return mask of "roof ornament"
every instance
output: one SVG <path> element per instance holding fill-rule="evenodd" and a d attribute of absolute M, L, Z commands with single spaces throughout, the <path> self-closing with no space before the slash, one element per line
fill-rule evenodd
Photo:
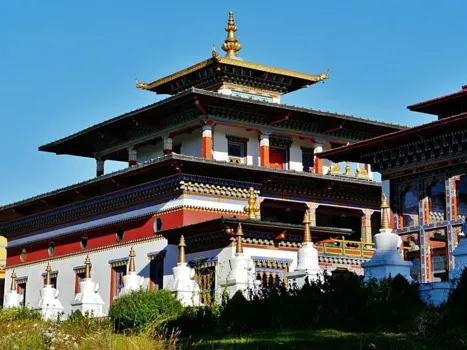
<path fill-rule="evenodd" d="M 12 291 L 16 291 L 17 289 L 17 285 L 16 278 L 17 276 L 15 270 L 13 270 L 11 276 L 11 285 L 10 290 Z"/>
<path fill-rule="evenodd" d="M 52 269 L 51 268 L 50 263 L 48 263 L 46 269 L 46 278 L 45 285 L 51 285 L 51 273 Z"/>
<path fill-rule="evenodd" d="M 135 261 L 135 257 L 136 255 L 134 250 L 133 247 L 131 247 L 129 257 L 129 267 L 128 272 L 136 272 Z"/>
<path fill-rule="evenodd" d="M 89 255 L 87 255 L 85 261 L 85 279 L 91 279 L 91 269 L 92 265 L 90 260 Z"/>
<path fill-rule="evenodd" d="M 243 254 L 242 238 L 244 234 L 243 233 L 242 227 L 240 223 L 239 222 L 235 235 L 237 237 L 236 242 L 236 249 L 235 253 L 238 254 Z"/>
<path fill-rule="evenodd" d="M 222 48 L 226 53 L 226 57 L 233 58 L 237 58 L 237 52 L 241 50 L 241 45 L 236 38 L 235 33 L 238 29 L 235 25 L 234 16 L 232 11 L 230 11 L 227 25 L 224 30 L 228 33 L 227 37 L 222 46 Z"/>
<path fill-rule="evenodd" d="M 179 252 L 178 263 L 186 263 L 185 249 L 186 245 L 183 234 L 181 235 L 178 247 L 179 247 Z"/>
<path fill-rule="evenodd" d="M 217 51 L 215 46 L 213 44 L 212 49 L 212 57 L 216 58 L 219 57 L 219 53 Z"/>
<path fill-rule="evenodd" d="M 244 211 L 248 214 L 248 219 L 256 219 L 256 215 L 257 214 L 254 214 L 260 210 L 259 206 L 256 205 L 256 198 L 255 191 L 253 187 L 249 187 L 249 194 L 248 205 L 244 207 Z"/>
<path fill-rule="evenodd" d="M 306 210 L 304 215 L 303 222 L 304 226 L 304 230 L 303 243 L 308 243 L 312 242 L 312 239 L 310 229 L 311 219 L 311 215 L 309 210 Z"/>
<path fill-rule="evenodd" d="M 382 216 L 382 220 L 381 229 L 385 230 L 387 229 L 391 229 L 390 225 L 389 214 L 389 206 L 387 198 L 385 194 L 383 192 L 382 197 L 381 208 Z"/>

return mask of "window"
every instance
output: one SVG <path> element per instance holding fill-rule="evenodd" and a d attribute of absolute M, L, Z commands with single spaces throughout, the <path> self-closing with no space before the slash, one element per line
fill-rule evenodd
<path fill-rule="evenodd" d="M 126 259 L 122 261 L 118 261 L 113 267 L 112 265 L 111 274 L 111 292 L 110 294 L 111 302 L 113 301 L 114 297 L 119 295 L 121 289 L 124 287 L 123 282 L 123 276 L 125 276 L 127 271 L 127 265 L 128 259 Z"/>
<path fill-rule="evenodd" d="M 467 176 L 463 176 L 460 181 L 457 182 L 457 187 L 456 185 L 457 193 L 457 210 L 458 218 L 460 219 L 464 219 L 464 221 L 467 217 Z"/>
<path fill-rule="evenodd" d="M 21 262 L 25 262 L 27 257 L 27 252 L 25 248 L 23 248 L 21 252 L 20 257 Z"/>
<path fill-rule="evenodd" d="M 150 261 L 150 288 L 158 290 L 163 289 L 163 285 L 164 265 L 164 260 L 162 259 L 154 259 Z"/>
<path fill-rule="evenodd" d="M 445 220 L 446 208 L 445 186 L 445 182 L 443 178 L 428 180 L 426 187 L 426 196 L 428 197 L 430 210 L 430 222 L 440 222 Z"/>
<path fill-rule="evenodd" d="M 52 271 L 50 275 L 51 277 L 50 281 L 53 288 L 57 288 L 57 283 L 58 271 Z M 44 287 L 46 284 L 46 273 L 42 273 L 43 283 Z"/>
<path fill-rule="evenodd" d="M 55 252 L 55 244 L 56 243 L 52 242 L 49 244 L 48 251 L 49 256 L 53 256 Z"/>
<path fill-rule="evenodd" d="M 313 172 L 314 166 L 314 151 L 309 149 L 306 149 L 302 148 L 302 159 L 303 171 L 308 172 Z"/>
<path fill-rule="evenodd" d="M 79 283 L 80 283 L 83 278 L 84 280 L 85 274 L 85 265 L 81 265 L 83 266 L 74 267 L 73 269 L 75 273 L 75 295 L 79 293 L 80 291 Z"/>
<path fill-rule="evenodd" d="M 119 242 L 123 239 L 124 235 L 124 228 L 121 226 L 117 228 L 116 234 L 116 238 L 117 242 Z"/>
<path fill-rule="evenodd" d="M 403 227 L 415 226 L 419 224 L 419 205 L 418 184 L 414 183 L 415 184 L 400 185 L 400 200 L 399 213 L 402 217 L 402 223 Z"/>
<path fill-rule="evenodd" d="M 88 237 L 87 235 L 83 235 L 81 238 L 81 240 L 80 245 L 82 249 L 85 249 L 88 243 Z"/>
<path fill-rule="evenodd" d="M 162 219 L 158 218 L 156 218 L 153 225 L 153 229 L 155 234 L 157 234 L 162 228 Z"/>
<path fill-rule="evenodd" d="M 285 148 L 271 147 L 269 151 L 269 161 L 270 165 L 272 168 L 281 169 L 288 169 L 288 149 Z"/>
<path fill-rule="evenodd" d="M 17 279 L 17 293 L 23 295 L 22 305 L 26 305 L 26 299 L 27 283 L 27 279 Z"/>
<path fill-rule="evenodd" d="M 236 163 L 245 164 L 247 163 L 247 143 L 249 139 L 235 136 L 227 135 L 228 143 L 228 161 L 232 163 Z"/>

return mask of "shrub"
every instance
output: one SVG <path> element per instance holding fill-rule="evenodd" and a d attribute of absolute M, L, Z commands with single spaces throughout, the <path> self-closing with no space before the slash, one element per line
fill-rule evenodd
<path fill-rule="evenodd" d="M 176 329 L 180 329 L 182 333 L 182 336 L 188 336 L 198 334 L 202 334 L 213 333 L 220 329 L 220 323 L 222 307 L 214 304 L 209 306 L 199 307 L 186 307 L 178 318 L 169 323 L 169 328 Z"/>
<path fill-rule="evenodd" d="M 152 323 L 162 320 L 167 321 L 178 316 L 182 312 L 182 307 L 179 301 L 167 290 L 154 290 L 148 291 L 140 290 L 121 297 L 114 301 L 109 310 L 109 315 L 117 331 L 127 330 L 135 332 L 141 332 L 146 327 Z"/>
<path fill-rule="evenodd" d="M 15 321 L 32 320 L 40 320 L 41 316 L 39 311 L 30 309 L 24 306 L 22 307 L 4 309 L 0 310 L 0 323 Z"/>

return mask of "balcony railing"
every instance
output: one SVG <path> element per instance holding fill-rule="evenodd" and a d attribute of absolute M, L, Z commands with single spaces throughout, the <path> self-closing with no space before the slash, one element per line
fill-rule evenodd
<path fill-rule="evenodd" d="M 346 240 L 344 236 L 342 239 L 333 239 L 329 241 L 318 243 L 316 244 L 316 248 L 319 254 L 330 255 L 343 256 L 352 257 L 371 258 L 374 253 L 374 243 L 370 242 L 364 242 L 363 239 L 360 241 L 356 241 Z"/>

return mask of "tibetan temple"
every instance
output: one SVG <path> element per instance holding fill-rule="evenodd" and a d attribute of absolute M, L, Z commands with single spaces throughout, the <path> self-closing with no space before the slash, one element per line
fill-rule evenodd
<path fill-rule="evenodd" d="M 343 160 L 370 163 L 372 168 L 382 174 L 382 187 L 386 197 L 390 199 L 390 206 L 393 216 L 392 228 L 401 236 L 403 243 L 402 249 L 407 260 L 413 261 L 411 276 L 422 283 L 448 280 L 449 272 L 453 270 L 455 263 L 453 252 L 458 243 L 467 214 L 467 86 L 463 86 L 460 91 L 444 96 L 408 106 L 408 110 L 435 115 L 439 118 L 433 122 L 375 137 L 346 146 L 323 152 L 320 157 L 336 161 Z"/>
<path fill-rule="evenodd" d="M 263 285 L 282 283 L 297 266 L 297 251 L 302 244 L 304 211 L 308 212 L 311 236 L 319 255 L 321 269 L 334 273 L 349 270 L 362 275 L 361 263 L 369 260 L 373 253 L 372 235 L 379 231 L 380 222 L 381 183 L 374 181 L 370 163 L 387 178 L 395 179 L 391 195 L 394 211 L 398 229 L 406 234 L 407 247 L 433 247 L 434 252 L 446 251 L 445 246 L 452 244 L 459 215 L 465 215 L 466 206 L 457 209 L 447 194 L 466 188 L 456 156 L 465 145 L 465 138 L 456 123 L 460 117 L 446 117 L 438 123 L 452 124 L 442 136 L 434 124 L 415 131 L 401 126 L 344 115 L 282 104 L 280 96 L 328 80 L 328 74 L 311 75 L 250 62 L 239 57 L 241 46 L 236 36 L 237 27 L 231 12 L 226 26 L 227 38 L 221 47 L 226 53 L 224 57 L 213 48 L 207 60 L 149 83 L 135 82 L 138 89 L 169 96 L 163 100 L 108 120 L 40 147 L 40 151 L 91 158 L 96 161 L 96 176 L 89 180 L 18 202 L 0 207 L 0 234 L 8 240 L 6 271 L 7 281 L 14 276 L 15 286 L 27 305 L 35 304 L 45 279 L 60 290 L 60 296 L 65 312 L 69 309 L 89 264 L 83 265 L 87 255 L 92 263 L 93 278 L 99 285 L 106 309 L 123 288 L 122 280 L 130 267 L 143 277 L 147 288 L 165 288 L 173 281 L 172 268 L 177 265 L 178 244 L 183 234 L 187 263 L 201 266 L 196 276 L 202 290 L 214 296 L 219 287 L 217 277 L 209 279 L 202 276 L 219 274 L 226 268 L 224 256 L 231 254 L 235 241 L 232 233 L 241 226 L 243 230 L 243 248 L 254 260 L 256 279 Z M 349 143 L 366 147 L 364 152 L 351 153 L 356 163 L 340 163 L 318 158 L 317 153 L 339 148 Z M 104 166 L 107 160 L 126 162 L 125 169 L 105 175 Z M 446 112 L 439 100 L 413 109 Z M 423 167 L 433 154 L 445 154 L 445 161 Z M 431 194 L 419 203 L 423 209 L 418 216 L 419 185 Z M 131 247 L 135 263 L 128 267 Z M 387 135 L 393 135 L 389 144 L 382 146 Z M 420 163 L 420 173 L 405 171 L 415 169 Z M 414 248 L 406 253 L 416 258 Z M 393 198 L 407 198 L 401 204 Z M 391 148 L 393 143 L 404 147 Z M 421 241 L 430 234 L 430 241 Z"/>

